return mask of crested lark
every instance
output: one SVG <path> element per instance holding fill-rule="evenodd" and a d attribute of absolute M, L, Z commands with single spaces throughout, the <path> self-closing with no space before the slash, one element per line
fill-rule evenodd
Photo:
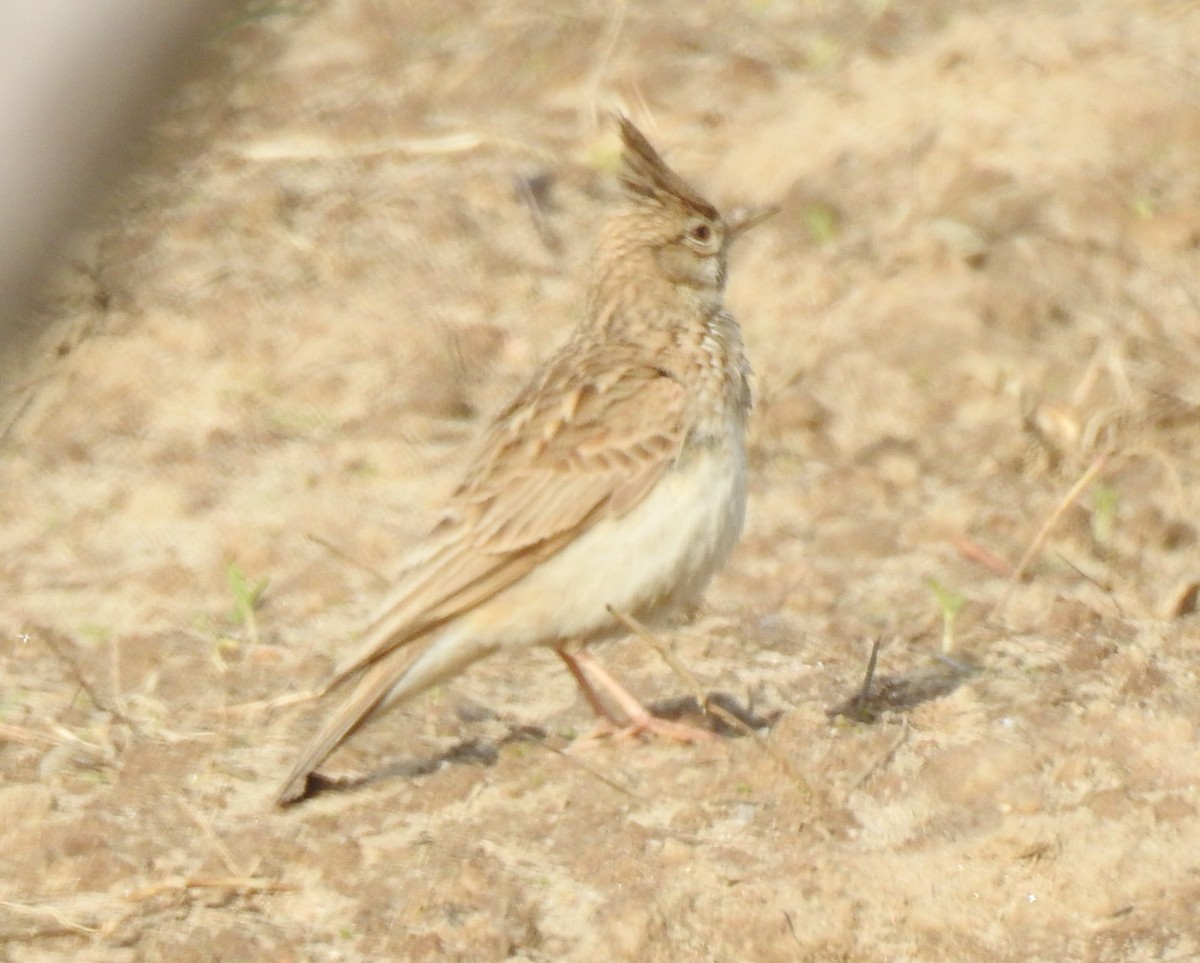
<path fill-rule="evenodd" d="M 630 732 L 650 731 L 687 740 L 708 734 L 653 717 L 584 651 L 584 644 L 624 633 L 609 609 L 652 622 L 694 602 L 733 548 L 742 528 L 746 496 L 744 428 L 750 406 L 749 371 L 738 325 L 723 305 L 727 253 L 732 239 L 761 218 L 754 214 L 728 220 L 665 164 L 633 124 L 621 117 L 623 205 L 604 224 L 596 247 L 585 318 L 571 339 L 492 422 L 470 467 L 423 546 L 417 550 L 356 649 L 335 671 L 329 689 L 356 676 L 357 683 L 302 753 L 277 796 L 284 805 L 308 793 L 308 777 L 357 727 L 500 649 L 547 645 L 562 657 L 595 712 L 617 721 L 592 685 L 603 687 L 628 718 Z"/>

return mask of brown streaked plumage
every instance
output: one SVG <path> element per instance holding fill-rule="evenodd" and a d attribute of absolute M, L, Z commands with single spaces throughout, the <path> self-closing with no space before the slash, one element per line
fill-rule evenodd
<path fill-rule="evenodd" d="M 596 246 L 586 315 L 572 338 L 492 422 L 470 467 L 423 546 L 414 554 L 354 652 L 339 664 L 328 690 L 356 678 L 353 688 L 301 754 L 278 794 L 282 805 L 306 795 L 308 775 L 361 724 L 503 648 L 549 645 L 563 658 L 594 711 L 615 718 L 592 684 L 605 688 L 635 728 L 687 739 L 702 734 L 652 717 L 581 649 L 588 642 L 624 634 L 608 608 L 651 622 L 695 602 L 740 535 L 745 505 L 744 424 L 750 406 L 749 373 L 737 324 L 722 306 L 727 250 L 733 238 L 758 220 L 752 215 L 728 224 L 715 208 L 671 170 L 628 119 L 621 118 L 623 206 L 606 221 Z"/>

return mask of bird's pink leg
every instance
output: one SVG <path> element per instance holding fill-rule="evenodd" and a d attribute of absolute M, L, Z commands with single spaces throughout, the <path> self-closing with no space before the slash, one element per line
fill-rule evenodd
<path fill-rule="evenodd" d="M 717 737 L 710 731 L 655 717 L 593 657 L 585 651 L 574 653 L 569 658 L 560 651 L 589 702 L 596 710 L 598 704 L 602 706 L 590 681 L 585 681 L 584 669 L 596 683 L 610 695 L 627 717 L 629 723 L 616 734 L 624 738 L 649 733 L 687 743 L 713 740 Z M 612 714 L 604 707 L 597 710 L 599 714 L 614 722 Z"/>
<path fill-rule="evenodd" d="M 561 648 L 555 650 L 566 665 L 595 715 L 619 727 L 622 722 L 602 700 L 581 668 L 578 656 L 570 653 Z"/>

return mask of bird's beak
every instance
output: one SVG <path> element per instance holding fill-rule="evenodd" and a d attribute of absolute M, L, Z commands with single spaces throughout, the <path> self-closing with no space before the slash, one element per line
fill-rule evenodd
<path fill-rule="evenodd" d="M 764 206 L 747 206 L 735 208 L 726 220 L 729 240 L 735 239 L 780 211 L 780 207 L 773 205 Z"/>

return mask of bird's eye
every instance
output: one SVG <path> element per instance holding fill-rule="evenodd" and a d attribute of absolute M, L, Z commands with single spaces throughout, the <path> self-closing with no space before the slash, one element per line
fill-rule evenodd
<path fill-rule="evenodd" d="M 691 238 L 696 241 L 702 243 L 706 243 L 710 240 L 712 233 L 709 225 L 701 223 L 691 229 L 690 234 Z"/>

